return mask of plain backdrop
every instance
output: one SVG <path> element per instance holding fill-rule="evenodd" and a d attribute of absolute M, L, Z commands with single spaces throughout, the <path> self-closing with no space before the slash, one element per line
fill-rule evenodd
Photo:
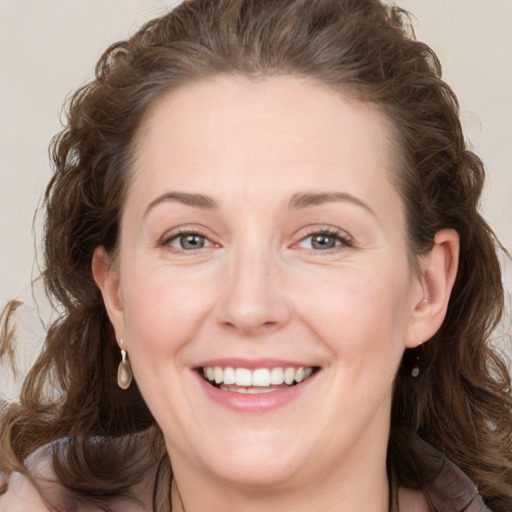
<path fill-rule="evenodd" d="M 30 363 L 44 332 L 32 303 L 31 281 L 38 273 L 34 263 L 35 248 L 41 236 L 37 220 L 33 234 L 34 214 L 50 175 L 47 153 L 49 139 L 60 130 L 59 111 L 64 99 L 72 91 L 92 77 L 95 62 L 109 44 L 130 35 L 144 22 L 165 11 L 177 1 L 136 0 L 0 0 L 0 311 L 9 299 L 20 298 L 25 304 L 21 317 L 19 361 L 22 367 Z M 512 250 L 512 13 L 512 0 L 397 0 L 397 4 L 414 14 L 414 25 L 418 38 L 428 43 L 437 53 L 443 65 L 445 79 L 453 88 L 459 97 L 467 139 L 488 166 L 488 180 L 482 204 L 484 214 L 508 249 Z M 17 383 L 10 374 L 0 367 L 0 395 L 14 393 Z M 512 289 L 511 262 L 504 262 L 508 303 Z"/>

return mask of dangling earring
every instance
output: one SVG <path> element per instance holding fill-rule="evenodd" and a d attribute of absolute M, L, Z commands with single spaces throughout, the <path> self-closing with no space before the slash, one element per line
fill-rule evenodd
<path fill-rule="evenodd" d="M 125 350 L 121 348 L 121 353 L 122 360 L 119 365 L 118 369 L 117 378 L 117 382 L 119 387 L 124 390 L 128 389 L 130 387 L 133 377 L 130 363 L 127 358 L 127 354 Z M 123 341 L 121 338 L 120 344 L 122 348 Z"/>
<path fill-rule="evenodd" d="M 416 355 L 416 359 L 413 369 L 412 367 L 411 375 L 413 378 L 417 378 L 419 376 L 420 372 L 420 360 L 419 351 L 423 349 L 423 344 L 422 344 Z"/>
<path fill-rule="evenodd" d="M 416 356 L 416 360 L 414 365 L 411 371 L 411 375 L 413 378 L 417 378 L 421 372 L 420 367 L 420 351 L 422 354 L 423 350 L 423 343 L 422 343 L 417 351 Z M 421 302 L 424 304 L 428 303 L 428 299 L 426 298 Z"/>

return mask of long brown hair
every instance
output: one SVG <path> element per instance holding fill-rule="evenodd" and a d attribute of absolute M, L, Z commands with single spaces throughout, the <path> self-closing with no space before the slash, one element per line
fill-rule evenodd
<path fill-rule="evenodd" d="M 169 474 L 168 462 L 152 435 L 145 456 L 140 456 L 140 434 L 155 424 L 135 384 L 127 391 L 118 390 L 115 379 L 120 354 L 97 287 L 90 272 L 94 249 L 103 245 L 112 255 L 116 250 L 124 194 L 130 178 L 134 135 L 149 107 L 161 96 L 176 87 L 224 73 L 256 77 L 288 74 L 310 77 L 356 99 L 374 104 L 391 120 L 402 164 L 397 173 L 397 186 L 405 203 L 411 259 L 430 250 L 436 231 L 452 227 L 460 235 L 461 253 L 458 274 L 443 326 L 421 349 L 422 370 L 417 380 L 409 377 L 418 353 L 406 351 L 396 378 L 387 466 L 399 485 L 441 493 L 415 454 L 413 439 L 416 433 L 435 446 L 472 478 L 488 505 L 498 512 L 512 510 L 512 413 L 511 382 L 505 364 L 489 341 L 503 311 L 503 289 L 497 254 L 500 244 L 477 210 L 485 173 L 480 159 L 467 148 L 461 128 L 457 100 L 450 88 L 442 81 L 439 60 L 428 46 L 415 40 L 405 12 L 375 0 L 188 0 L 165 16 L 151 21 L 132 37 L 109 47 L 96 66 L 96 78 L 74 94 L 69 103 L 67 128 L 51 142 L 54 173 L 44 199 L 46 222 L 44 283 L 62 314 L 49 328 L 42 353 L 26 379 L 19 404 L 5 405 L 0 422 L 0 470 L 20 469 L 23 459 L 37 447 L 60 438 L 69 438 L 69 451 L 55 451 L 55 469 L 64 486 L 84 495 L 102 495 L 87 467 L 87 439 L 116 439 L 102 448 L 110 453 L 103 493 L 123 493 L 117 483 L 134 481 L 134 473 L 124 469 L 137 459 L 144 470 L 162 460 L 163 474 Z M 7 328 L 2 341 L 5 352 L 9 342 Z"/>

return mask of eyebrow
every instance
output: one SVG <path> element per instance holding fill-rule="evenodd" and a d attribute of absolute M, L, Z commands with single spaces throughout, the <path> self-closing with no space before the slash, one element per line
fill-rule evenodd
<path fill-rule="evenodd" d="M 349 202 L 364 209 L 375 216 L 375 212 L 365 203 L 351 194 L 339 192 L 308 192 L 304 193 L 298 193 L 293 195 L 289 202 L 288 209 L 302 209 L 330 202 Z M 145 212 L 144 217 L 152 209 L 159 204 L 167 202 L 178 202 L 193 207 L 205 210 L 213 210 L 217 209 L 217 203 L 210 197 L 202 194 L 181 192 L 168 192 L 159 196 L 150 203 Z"/>
<path fill-rule="evenodd" d="M 159 204 L 167 202 L 178 202 L 193 207 L 205 210 L 213 210 L 217 208 L 215 201 L 211 197 L 204 195 L 195 193 L 175 192 L 168 192 L 159 196 L 150 203 L 146 209 L 144 216 L 146 216 L 150 210 Z"/>
<path fill-rule="evenodd" d="M 299 193 L 293 195 L 289 203 L 289 209 L 301 209 L 330 202 L 349 202 L 366 210 L 374 216 L 376 216 L 375 212 L 365 203 L 358 198 L 350 194 L 341 192 L 308 192 L 304 193 Z"/>

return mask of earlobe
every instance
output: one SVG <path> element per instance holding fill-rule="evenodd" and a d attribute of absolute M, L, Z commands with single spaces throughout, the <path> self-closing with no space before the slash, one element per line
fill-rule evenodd
<path fill-rule="evenodd" d="M 420 257 L 418 278 L 421 292 L 414 299 L 412 316 L 406 341 L 406 348 L 414 348 L 431 338 L 441 326 L 446 314 L 451 293 L 457 273 L 459 254 L 459 237 L 456 231 L 452 229 L 439 230 L 434 239 L 434 244 L 431 250 L 427 255 Z"/>
<path fill-rule="evenodd" d="M 92 271 L 94 279 L 102 294 L 103 300 L 110 320 L 114 328 L 118 340 L 123 339 L 124 325 L 124 312 L 120 294 L 119 277 L 117 269 L 110 257 L 104 248 L 101 246 L 95 249 L 92 261 Z"/>

